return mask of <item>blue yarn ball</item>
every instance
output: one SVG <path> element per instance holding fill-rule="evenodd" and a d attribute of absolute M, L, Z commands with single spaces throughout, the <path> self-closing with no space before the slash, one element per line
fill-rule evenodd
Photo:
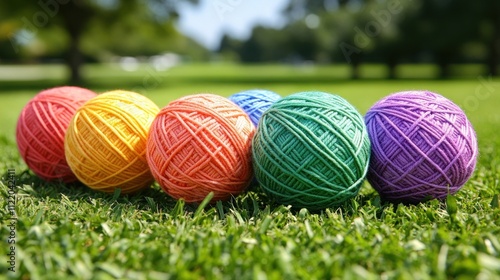
<path fill-rule="evenodd" d="M 257 127 L 260 119 L 264 112 L 270 108 L 272 104 L 281 99 L 280 95 L 274 92 L 268 90 L 256 89 L 235 93 L 229 97 L 229 101 L 230 100 L 244 110 L 250 118 L 253 124 Z"/>

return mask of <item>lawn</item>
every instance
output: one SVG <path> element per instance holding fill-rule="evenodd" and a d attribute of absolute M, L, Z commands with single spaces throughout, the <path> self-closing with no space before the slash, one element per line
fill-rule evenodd
<path fill-rule="evenodd" d="M 26 279 L 250 279 L 500 279 L 500 211 L 499 202 L 500 184 L 500 138 L 497 130 L 500 125 L 500 80 L 482 76 L 449 80 L 433 80 L 428 73 L 434 71 L 430 66 L 403 66 L 400 73 L 406 79 L 390 81 L 381 79 L 384 70 L 377 65 L 362 68 L 364 79 L 357 81 L 348 80 L 348 67 L 296 67 L 275 65 L 251 66 L 206 64 L 201 65 L 183 65 L 161 73 L 144 64 L 137 72 L 126 72 L 113 65 L 88 65 L 84 70 L 89 79 L 87 87 L 98 92 L 119 88 L 141 92 L 162 107 L 175 98 L 194 93 L 209 92 L 226 96 L 241 90 L 256 88 L 270 89 L 284 95 L 307 90 L 318 90 L 339 94 L 353 104 L 363 114 L 380 98 L 392 92 L 415 89 L 426 89 L 440 93 L 463 107 L 475 127 L 479 140 L 480 156 L 476 172 L 462 190 L 445 202 L 431 201 L 417 205 L 397 205 L 381 201 L 377 193 L 366 182 L 355 199 L 339 208 L 327 209 L 318 213 L 272 204 L 256 188 L 230 201 L 211 205 L 192 205 L 171 199 L 155 184 L 152 188 L 134 196 L 109 195 L 95 192 L 79 184 L 64 185 L 44 182 L 29 172 L 19 156 L 14 140 L 15 125 L 18 114 L 27 101 L 41 89 L 63 84 L 64 69 L 59 66 L 0 66 L 0 171 L 3 179 L 0 185 L 2 226 L 0 230 L 0 278 L 6 277 Z M 9 167 L 16 170 L 17 189 L 15 247 L 15 273 L 9 271 L 8 255 L 11 251 L 7 191 Z"/>

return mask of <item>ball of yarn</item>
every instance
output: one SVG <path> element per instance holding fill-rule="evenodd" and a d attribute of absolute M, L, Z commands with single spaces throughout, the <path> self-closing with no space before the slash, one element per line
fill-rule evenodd
<path fill-rule="evenodd" d="M 152 183 L 153 179 L 148 167 L 146 157 L 146 143 L 149 129 L 159 109 L 152 101 L 142 95 L 132 92 L 117 90 L 104 93 L 92 99 L 78 109 L 67 130 L 65 145 L 66 157 L 69 165 L 79 180 L 92 189 L 110 193 L 114 192 L 116 188 L 120 188 L 122 193 L 131 193 L 147 187 Z"/>
<path fill-rule="evenodd" d="M 215 193 L 212 201 L 225 200 L 244 191 L 252 178 L 251 157 L 251 142 L 255 129 L 250 120 L 243 110 L 226 98 L 210 94 L 198 94 L 184 97 L 170 103 L 160 111 L 152 125 L 147 145 L 147 159 L 153 175 L 165 192 L 176 199 L 183 199 L 188 202 L 200 202 L 211 192 Z"/>
<path fill-rule="evenodd" d="M 261 117 L 264 112 L 270 108 L 272 104 L 281 99 L 280 95 L 274 92 L 266 90 L 255 89 L 253 90 L 249 90 L 236 93 L 227 98 L 229 99 L 245 111 L 250 118 L 253 124 L 257 126 Z"/>
<path fill-rule="evenodd" d="M 264 191 L 276 202 L 298 208 L 307 208 L 311 210 L 318 210 L 339 205 L 357 195 L 367 172 L 370 152 L 370 145 L 365 125 L 362 117 L 350 103 L 338 96 L 321 92 L 303 92 L 288 96 L 276 102 L 263 115 L 253 141 L 253 163 L 256 177 Z"/>
<path fill-rule="evenodd" d="M 476 135 L 471 124 L 462 110 L 451 101 L 438 94 L 427 91 L 407 91 L 390 95 L 377 102 L 367 113 L 365 119 L 372 145 L 371 160 L 368 177 L 370 183 L 384 199 L 395 202 L 416 203 L 433 198 L 443 199 L 449 194 L 454 194 L 463 186 L 473 173 L 476 164 L 478 151 Z"/>
<path fill-rule="evenodd" d="M 64 182 L 72 182 L 77 180 L 66 161 L 64 151 L 64 140 L 65 134 L 71 120 L 77 109 L 90 99 L 97 95 L 96 93 L 84 88 L 66 86 L 48 89 L 40 92 L 25 105 L 17 121 L 16 134 L 16 142 L 21 156 L 29 168 L 39 177 L 47 181 L 51 181 L 60 180 Z"/>

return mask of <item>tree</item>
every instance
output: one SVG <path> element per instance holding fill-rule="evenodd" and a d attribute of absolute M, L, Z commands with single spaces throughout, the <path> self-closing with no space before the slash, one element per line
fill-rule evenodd
<path fill-rule="evenodd" d="M 463 0 L 445 1 L 422 0 L 415 2 L 417 10 L 406 14 L 404 19 L 398 26 L 400 33 L 399 41 L 407 44 L 407 48 L 403 56 L 410 57 L 418 56 L 417 52 L 432 54 L 433 61 L 439 66 L 441 78 L 446 78 L 450 76 L 450 64 L 462 60 L 464 55 L 465 46 L 471 42 L 483 45 L 489 51 L 484 56 L 484 62 L 493 76 L 498 74 L 497 68 L 500 44 L 500 5 L 498 0 L 481 0 L 475 1 Z M 391 44 L 392 49 L 397 45 Z"/>
<path fill-rule="evenodd" d="M 480 7 L 479 13 L 477 16 L 478 22 L 482 23 L 482 27 L 487 30 L 482 32 L 480 30 L 475 34 L 479 35 L 479 40 L 485 41 L 487 46 L 488 52 L 487 63 L 489 75 L 497 76 L 500 74 L 498 70 L 498 64 L 500 64 L 500 2 L 497 0 L 484 0 L 474 3 Z"/>
<path fill-rule="evenodd" d="M 241 47 L 243 43 L 242 41 L 231 37 L 230 35 L 226 34 L 222 37 L 222 38 L 218 48 L 217 52 L 233 60 L 239 60 L 239 54 Z"/>
<path fill-rule="evenodd" d="M 291 0 L 284 12 L 292 23 L 298 21 L 309 14 L 316 14 L 321 18 L 322 26 L 319 30 L 330 30 L 331 41 L 334 47 L 331 51 L 331 61 L 337 61 L 340 56 L 352 66 L 352 78 L 359 78 L 359 67 L 363 61 L 385 62 L 388 67 L 390 78 L 396 77 L 396 66 L 402 61 L 426 61 L 425 57 L 430 57 L 432 61 L 439 66 L 441 78 L 448 78 L 451 74 L 450 65 L 463 60 L 467 53 L 467 44 L 472 44 L 484 46 L 484 55 L 481 56 L 491 75 L 498 75 L 498 67 L 500 56 L 500 0 L 480 0 L 476 1 L 464 0 L 442 1 L 429 0 L 407 1 L 381 0 L 321 0 L 317 1 Z M 387 13 L 389 6 L 395 8 L 394 4 L 402 7 L 401 11 Z M 384 21 L 384 17 L 376 16 L 386 14 L 389 19 Z M 378 31 L 374 23 L 378 22 Z M 372 34 L 366 29 L 371 28 Z"/>
<path fill-rule="evenodd" d="M 372 38 L 368 38 L 365 34 L 358 34 L 365 32 L 359 30 L 364 28 L 367 22 L 372 20 L 369 16 L 369 12 L 377 3 L 371 0 L 362 0 L 358 1 L 342 0 L 333 1 L 329 0 L 314 1 L 292 0 L 289 5 L 285 8 L 284 12 L 292 22 L 297 21 L 301 21 L 305 16 L 312 15 L 318 16 L 321 20 L 321 26 L 313 30 L 309 30 L 309 38 L 316 38 L 316 40 L 309 40 L 302 47 L 309 47 L 311 52 L 316 53 L 316 57 L 321 57 L 325 60 L 323 55 L 317 54 L 330 53 L 329 61 L 340 61 L 350 63 L 352 70 L 351 78 L 356 79 L 360 77 L 359 70 L 366 53 L 372 49 L 374 45 Z M 355 43 L 360 36 L 367 39 L 363 39 L 366 43 L 361 46 Z M 301 33 L 293 32 L 291 36 L 296 36 Z M 305 48 L 302 48 L 301 52 L 305 52 Z M 349 6 L 350 2 L 354 5 Z"/>
<path fill-rule="evenodd" d="M 284 30 L 280 30 L 259 26 L 255 26 L 249 39 L 242 44 L 239 50 L 241 61 L 250 63 L 272 61 L 282 61 L 289 56 L 289 38 L 290 38 Z"/>
<path fill-rule="evenodd" d="M 440 69 L 440 78 L 446 78 L 450 76 L 450 64 L 458 58 L 462 46 L 473 38 L 476 31 L 477 20 L 473 15 L 477 14 L 478 7 L 474 3 L 468 0 L 443 1 L 421 0 L 421 7 L 417 17 L 412 19 L 413 33 L 409 35 L 406 31 L 407 37 L 414 36 L 419 39 L 419 46 L 421 50 L 427 50 L 434 54 L 434 60 Z"/>
<path fill-rule="evenodd" d="M 197 3 L 199 0 L 186 0 L 182 1 L 170 0 L 149 0 L 145 1 L 137 0 L 112 0 L 108 1 L 96 0 L 19 0 L 15 1 L 0 1 L 0 10 L 9 12 L 4 13 L 3 22 L 9 22 L 17 27 L 9 32 L 8 39 L 15 50 L 19 49 L 19 42 L 35 36 L 42 30 L 58 27 L 62 29 L 68 37 L 67 55 L 66 63 L 70 71 L 70 83 L 77 84 L 82 83 L 81 66 L 83 61 L 81 48 L 82 38 L 89 29 L 90 24 L 99 25 L 104 29 L 114 25 L 120 24 L 121 20 L 132 15 L 137 17 L 137 23 L 155 25 L 160 29 L 169 27 L 167 23 L 177 18 L 177 10 L 180 3 L 185 2 Z"/>

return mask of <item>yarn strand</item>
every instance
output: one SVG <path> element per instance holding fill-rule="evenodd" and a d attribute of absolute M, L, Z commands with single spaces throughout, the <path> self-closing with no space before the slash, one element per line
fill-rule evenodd
<path fill-rule="evenodd" d="M 72 172 L 65 158 L 64 147 L 64 138 L 71 119 L 79 107 L 92 98 L 97 95 L 93 92 L 84 88 L 74 87 L 57 87 L 42 91 L 29 101 L 23 109 L 18 120 L 16 130 L 16 141 L 21 156 L 31 170 L 38 176 L 44 180 L 49 181 L 53 181 L 60 180 L 67 183 L 76 181 L 77 177 Z"/>
<path fill-rule="evenodd" d="M 372 146 L 372 156 L 368 178 L 373 187 L 380 193 L 383 198 L 393 201 L 415 203 L 431 198 L 441 199 L 458 191 L 473 173 L 477 157 L 477 142 L 474 130 L 461 109 L 451 101 L 437 94 L 426 91 L 411 91 L 392 94 L 376 103 L 368 112 L 365 118 Z"/>
<path fill-rule="evenodd" d="M 153 179 L 148 167 L 146 157 L 146 143 L 150 126 L 159 109 L 154 103 L 142 95 L 132 92 L 118 90 L 104 93 L 91 100 L 81 107 L 73 119 L 67 134 L 65 147 L 67 160 L 71 168 L 79 179 L 88 186 L 93 189 L 105 192 L 112 193 L 116 188 L 120 188 L 123 194 L 132 193 L 145 188 L 151 184 Z"/>
<path fill-rule="evenodd" d="M 370 145 L 365 125 L 361 116 L 348 102 L 337 96 L 320 92 L 304 92 L 291 95 L 276 102 L 263 114 L 253 141 L 253 162 L 256 176 L 264 191 L 279 203 L 316 210 L 337 206 L 356 195 L 363 181 L 368 169 Z"/>
<path fill-rule="evenodd" d="M 183 199 L 188 202 L 200 202 L 211 192 L 215 193 L 212 201 L 225 200 L 244 191 L 248 185 L 252 176 L 251 155 L 250 145 L 255 129 L 249 118 L 243 110 L 226 98 L 211 94 L 198 94 L 181 98 L 172 102 L 161 110 L 153 123 L 147 145 L 147 158 L 152 174 L 166 193 L 176 199 Z"/>

